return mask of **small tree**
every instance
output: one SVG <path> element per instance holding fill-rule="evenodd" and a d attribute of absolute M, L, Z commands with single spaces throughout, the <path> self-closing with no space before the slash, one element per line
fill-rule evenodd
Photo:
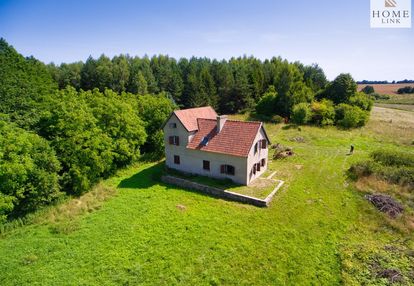
<path fill-rule="evenodd" d="M 375 92 L 374 87 L 370 85 L 368 85 L 364 87 L 361 91 L 366 94 L 371 94 Z"/>
<path fill-rule="evenodd" d="M 349 103 L 351 105 L 360 107 L 363 110 L 369 111 L 372 109 L 373 103 L 371 96 L 361 92 L 357 92 L 355 95 L 350 98 Z"/>
<path fill-rule="evenodd" d="M 302 102 L 302 103 L 297 104 L 293 107 L 292 112 L 292 116 L 291 118 L 294 123 L 299 124 L 305 124 L 310 120 L 311 116 L 311 110 L 308 103 L 306 103 Z"/>

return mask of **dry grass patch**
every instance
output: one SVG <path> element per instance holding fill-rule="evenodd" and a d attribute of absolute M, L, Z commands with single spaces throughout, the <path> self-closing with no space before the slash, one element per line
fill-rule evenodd
<path fill-rule="evenodd" d="M 365 128 L 377 135 L 381 138 L 386 138 L 390 140 L 395 142 L 400 143 L 407 145 L 412 145 L 414 141 L 414 113 L 405 111 L 380 107 L 375 106 L 372 111 L 370 120 Z"/>
<path fill-rule="evenodd" d="M 39 216 L 35 218 L 35 223 L 41 223 L 62 224 L 63 230 L 66 229 L 70 232 L 74 225 L 65 225 L 65 223 L 73 223 L 74 219 L 79 216 L 83 214 L 92 212 L 99 209 L 105 201 L 114 196 L 117 191 L 113 188 L 112 188 L 100 183 L 94 187 L 91 191 L 83 195 L 78 198 L 71 199 L 64 203 L 55 207 L 48 209 L 44 214 Z"/>
<path fill-rule="evenodd" d="M 370 194 L 377 193 L 385 194 L 394 197 L 403 204 L 404 208 L 404 212 L 398 218 L 394 218 L 384 215 L 383 217 L 387 224 L 393 228 L 403 233 L 408 234 L 414 230 L 414 194 L 410 191 L 408 187 L 404 187 L 386 182 L 386 181 L 379 179 L 374 176 L 370 176 L 368 177 L 362 177 L 355 183 L 356 189 L 362 192 Z"/>

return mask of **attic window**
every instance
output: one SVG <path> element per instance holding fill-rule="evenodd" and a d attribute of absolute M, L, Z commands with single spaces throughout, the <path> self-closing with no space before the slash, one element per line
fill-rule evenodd
<path fill-rule="evenodd" d="M 261 147 L 262 149 L 266 149 L 267 147 L 267 141 L 268 140 L 265 139 L 261 140 Z"/>
<path fill-rule="evenodd" d="M 209 138 L 207 137 L 203 137 L 202 142 L 201 140 L 201 145 L 206 146 L 208 145 Z"/>
<path fill-rule="evenodd" d="M 177 128 L 177 124 L 175 123 L 169 123 L 169 127 L 172 128 Z"/>
<path fill-rule="evenodd" d="M 256 154 L 258 150 L 258 143 L 256 143 L 254 147 L 254 154 Z"/>

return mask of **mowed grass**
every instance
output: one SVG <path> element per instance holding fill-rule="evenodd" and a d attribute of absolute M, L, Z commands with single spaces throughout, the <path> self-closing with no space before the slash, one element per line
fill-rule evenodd
<path fill-rule="evenodd" d="M 0 239 L 0 285 L 293 285 L 320 285 L 359 284 L 359 271 L 369 278 L 369 266 L 360 263 L 358 256 L 364 247 L 372 250 L 408 237 L 388 226 L 386 220 L 363 197 L 347 179 L 344 173 L 353 162 L 367 158 L 369 152 L 378 148 L 398 149 L 413 153 L 412 146 L 403 143 L 410 140 L 409 134 L 397 139 L 373 129 L 381 122 L 374 115 L 372 124 L 360 129 L 345 131 L 329 128 L 307 127 L 284 129 L 284 125 L 266 124 L 267 131 L 272 141 L 293 147 L 295 156 L 282 160 L 269 162 L 269 172 L 276 171 L 275 179 L 283 179 L 286 183 L 278 192 L 269 208 L 261 208 L 215 198 L 161 183 L 158 178 L 163 169 L 162 163 L 141 163 L 124 170 L 101 185 L 112 190 L 95 208 L 58 220 L 53 220 L 43 212 L 32 223 L 7 232 Z M 304 143 L 293 142 L 291 137 L 304 137 Z M 350 156 L 346 155 L 352 143 L 356 151 Z M 391 110 L 397 115 L 401 111 Z"/>

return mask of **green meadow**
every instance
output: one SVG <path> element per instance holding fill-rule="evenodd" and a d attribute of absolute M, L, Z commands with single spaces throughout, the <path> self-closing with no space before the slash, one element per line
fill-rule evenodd
<path fill-rule="evenodd" d="M 392 221 L 373 207 L 364 197 L 365 192 L 357 189 L 356 184 L 347 178 L 346 171 L 352 163 L 368 158 L 369 152 L 382 148 L 413 153 L 414 126 L 409 124 L 414 118 L 414 113 L 375 107 L 371 120 L 366 127 L 350 130 L 339 130 L 334 127 L 321 128 L 310 126 L 297 127 L 281 124 L 265 124 L 272 142 L 292 147 L 295 153 L 293 157 L 270 161 L 268 173 L 276 171 L 274 178 L 284 180 L 285 184 L 276 195 L 269 208 L 261 208 L 215 198 L 161 183 L 159 178 L 164 169 L 163 162 L 140 162 L 121 171 L 115 176 L 102 182 L 91 192 L 31 215 L 22 225 L 3 229 L 0 238 L 0 285 L 342 285 L 387 285 L 391 282 L 377 273 L 382 269 L 398 269 L 402 276 L 398 283 L 405 285 L 414 285 L 414 232 L 399 218 Z M 382 112 L 392 113 L 401 120 L 389 122 L 383 119 Z M 354 153 L 347 156 L 351 143 L 356 147 Z M 301 136 L 304 142 L 294 141 Z"/>

